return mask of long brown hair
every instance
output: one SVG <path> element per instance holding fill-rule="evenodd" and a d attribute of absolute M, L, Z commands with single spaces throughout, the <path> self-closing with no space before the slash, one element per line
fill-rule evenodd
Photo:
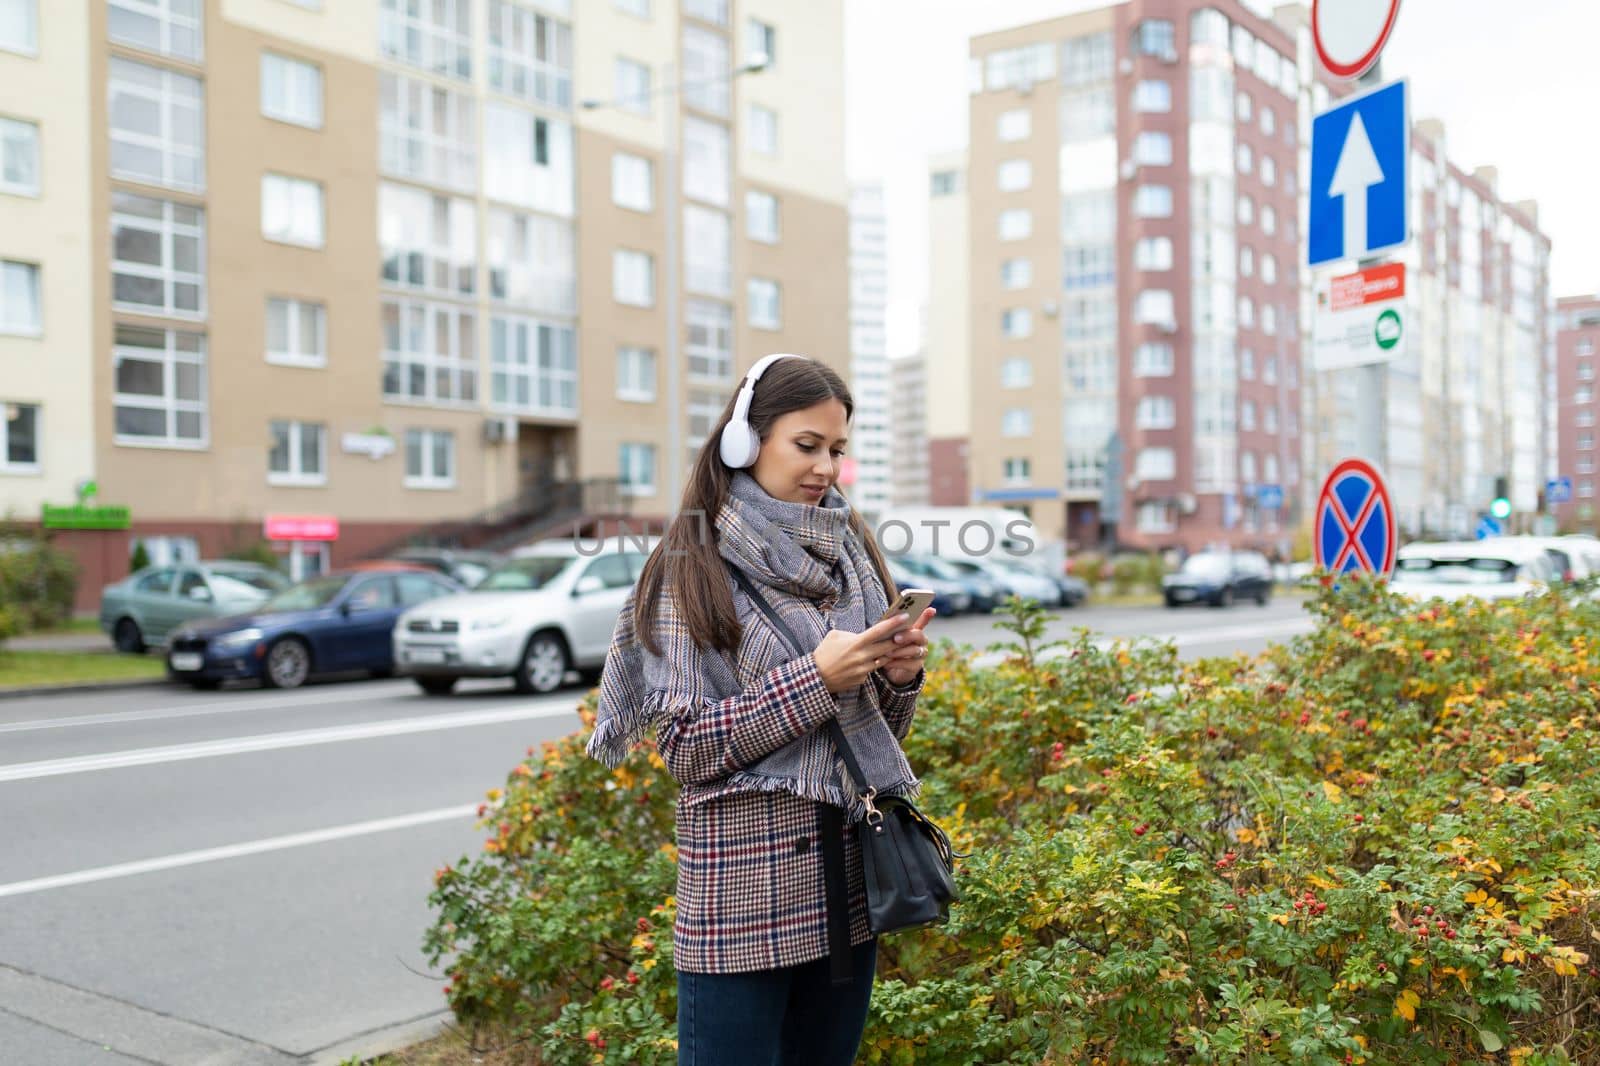
<path fill-rule="evenodd" d="M 634 608 L 635 629 L 645 647 L 658 656 L 662 651 L 654 629 L 656 609 L 663 587 L 671 591 L 678 611 L 698 647 L 735 652 L 741 633 L 729 586 L 727 567 L 718 550 L 714 521 L 726 501 L 735 471 L 722 463 L 719 438 L 732 416 L 738 392 L 736 388 L 698 455 L 677 514 L 641 572 Z M 777 417 L 833 399 L 843 404 L 848 419 L 853 416 L 853 399 L 845 382 L 830 366 L 811 358 L 789 358 L 776 361 L 763 372 L 749 407 L 748 422 L 764 443 Z M 865 546 L 888 596 L 895 591 L 886 561 L 859 512 L 851 508 L 848 525 Z"/>

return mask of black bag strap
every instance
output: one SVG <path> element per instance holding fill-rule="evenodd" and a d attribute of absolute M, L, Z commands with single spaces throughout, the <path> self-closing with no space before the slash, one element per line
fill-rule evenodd
<path fill-rule="evenodd" d="M 730 571 L 747 596 L 779 635 L 799 655 L 807 654 L 801 642 L 793 630 L 781 617 L 749 578 L 736 567 L 729 567 Z M 875 791 L 867 784 L 866 777 L 837 719 L 830 719 L 827 724 L 830 736 L 859 792 L 864 795 L 875 796 Z"/>

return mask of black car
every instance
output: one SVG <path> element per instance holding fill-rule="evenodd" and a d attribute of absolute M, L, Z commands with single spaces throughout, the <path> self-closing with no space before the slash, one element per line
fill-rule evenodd
<path fill-rule="evenodd" d="M 1167 607 L 1176 607 L 1191 603 L 1203 602 L 1215 607 L 1231 606 L 1236 600 L 1253 600 L 1264 607 L 1270 601 L 1272 586 L 1271 567 L 1264 555 L 1254 551 L 1204 551 L 1190 556 L 1175 573 L 1162 578 L 1163 596 Z"/>

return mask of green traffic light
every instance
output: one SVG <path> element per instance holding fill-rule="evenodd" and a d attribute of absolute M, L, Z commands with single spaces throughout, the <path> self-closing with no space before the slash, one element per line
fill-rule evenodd
<path fill-rule="evenodd" d="M 1509 499 L 1501 497 L 1494 500 L 1491 504 L 1489 509 L 1492 516 L 1497 519 L 1504 519 L 1510 516 L 1512 509 Z"/>

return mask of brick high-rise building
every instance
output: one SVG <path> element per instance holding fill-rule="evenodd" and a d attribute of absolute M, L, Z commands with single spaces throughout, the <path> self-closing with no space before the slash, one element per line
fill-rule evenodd
<path fill-rule="evenodd" d="M 1600 358 L 1600 294 L 1560 298 L 1556 303 L 1556 390 L 1557 458 L 1555 475 L 1570 478 L 1573 490 L 1572 501 L 1552 506 L 1563 531 L 1595 533 L 1600 529 L 1595 510 L 1596 472 L 1596 422 L 1600 407 L 1596 400 L 1596 365 Z"/>

